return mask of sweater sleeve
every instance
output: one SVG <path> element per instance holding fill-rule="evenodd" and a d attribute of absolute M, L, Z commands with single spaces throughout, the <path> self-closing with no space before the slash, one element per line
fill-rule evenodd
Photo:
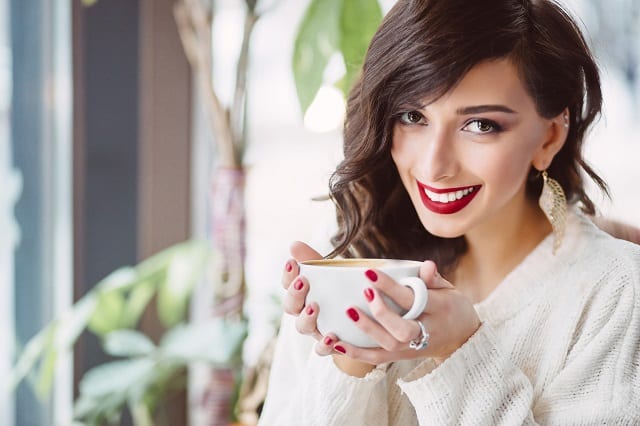
<path fill-rule="evenodd" d="M 293 318 L 285 315 L 278 340 L 271 369 L 268 393 L 260 420 L 261 426 L 316 425 L 386 425 L 388 421 L 387 386 L 385 367 L 376 368 L 363 378 L 355 378 L 344 373 L 335 366 L 331 356 L 323 357 L 316 355 L 313 349 L 313 339 L 299 334 L 295 330 Z"/>
<path fill-rule="evenodd" d="M 425 362 L 419 366 L 405 378 L 399 380 L 398 384 L 414 406 L 420 425 L 447 425 L 451 424 L 468 425 L 490 424 L 495 425 L 510 425 L 535 424 L 531 411 L 532 401 L 532 386 L 528 379 L 509 359 L 501 350 L 497 343 L 497 339 L 490 325 L 483 323 L 476 333 L 458 350 L 439 366 L 429 372 L 429 364 Z M 424 376 L 418 377 L 426 372 Z"/>
<path fill-rule="evenodd" d="M 531 348 L 541 356 L 557 358 L 559 366 L 557 372 L 549 382 L 538 386 L 538 392 L 534 395 L 533 386 L 527 375 L 513 363 L 501 346 L 495 330 L 487 322 L 457 351 L 437 368 L 431 370 L 422 364 L 398 383 L 415 408 L 420 424 L 499 425 L 530 424 L 636 424 L 640 416 L 640 312 L 638 296 L 639 280 L 636 264 L 621 274 L 610 273 L 600 282 L 584 304 L 582 314 L 563 353 L 554 354 L 552 350 L 557 348 Z"/>
<path fill-rule="evenodd" d="M 535 418 L 551 424 L 638 424 L 640 416 L 640 252 L 635 246 L 633 257 L 622 253 L 616 260 L 616 267 L 600 280 L 578 320 L 563 367 L 545 389 L 535 406 Z"/>

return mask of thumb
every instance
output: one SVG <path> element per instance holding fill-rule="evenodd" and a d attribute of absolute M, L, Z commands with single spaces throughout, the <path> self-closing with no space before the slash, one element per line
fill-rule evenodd
<path fill-rule="evenodd" d="M 433 261 L 427 260 L 422 263 L 420 270 L 420 278 L 427 284 L 427 288 L 431 289 L 435 289 L 454 288 L 454 286 L 445 279 L 438 273 L 436 265 Z"/>
<path fill-rule="evenodd" d="M 298 262 L 310 260 L 318 260 L 323 258 L 323 256 L 315 250 L 308 245 L 304 243 L 299 241 L 295 241 L 290 247 L 290 252 L 293 258 Z"/>

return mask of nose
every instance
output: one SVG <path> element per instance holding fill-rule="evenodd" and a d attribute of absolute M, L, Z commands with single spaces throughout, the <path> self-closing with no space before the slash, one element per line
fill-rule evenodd
<path fill-rule="evenodd" d="M 432 131 L 429 135 L 424 135 L 429 139 L 422 144 L 423 148 L 419 158 L 420 175 L 430 182 L 434 182 L 445 181 L 458 173 L 459 166 L 454 138 L 445 128 Z"/>

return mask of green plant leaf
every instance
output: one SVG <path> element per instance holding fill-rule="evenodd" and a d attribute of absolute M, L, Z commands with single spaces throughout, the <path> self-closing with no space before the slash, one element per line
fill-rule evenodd
<path fill-rule="evenodd" d="M 44 401 L 50 391 L 52 384 L 58 355 L 56 347 L 53 343 L 56 332 L 50 336 L 50 340 L 46 346 L 43 358 L 41 362 L 38 378 L 35 389 L 36 394 L 40 401 Z"/>
<path fill-rule="evenodd" d="M 121 322 L 121 326 L 129 328 L 134 328 L 138 323 L 140 318 L 144 312 L 150 301 L 156 292 L 157 286 L 153 283 L 149 281 L 145 281 L 133 288 L 132 288 L 126 301 Z"/>
<path fill-rule="evenodd" d="M 170 327 L 183 321 L 186 316 L 189 298 L 196 282 L 202 276 L 209 252 L 208 245 L 195 243 L 181 246 L 179 250 L 175 250 L 167 269 L 166 280 L 160 285 L 157 296 L 158 316 L 161 321 L 166 327 Z"/>
<path fill-rule="evenodd" d="M 59 324 L 55 339 L 56 348 L 60 351 L 66 351 L 71 349 L 82 332 L 87 326 L 98 304 L 98 297 L 96 292 L 90 292 L 77 301 L 67 313 L 61 316 L 58 322 Z"/>
<path fill-rule="evenodd" d="M 352 0 L 311 0 L 298 30 L 294 46 L 292 65 L 298 99 L 303 113 L 308 109 L 323 81 L 324 71 L 330 58 L 338 49 L 340 41 L 339 31 L 340 27 L 339 20 L 343 2 L 348 3 Z"/>
<path fill-rule="evenodd" d="M 144 403 L 141 402 L 137 403 L 131 403 L 129 407 L 133 419 L 136 426 L 153 426 L 154 422 L 151 414 L 148 407 Z"/>
<path fill-rule="evenodd" d="M 147 355 L 153 352 L 156 348 L 152 341 L 147 336 L 137 331 L 124 329 L 126 330 L 117 330 L 110 333 L 105 336 L 103 344 L 103 348 L 107 354 L 114 356 L 134 356 Z"/>
<path fill-rule="evenodd" d="M 115 270 L 101 280 L 93 287 L 100 292 L 120 290 L 125 290 L 136 284 L 139 281 L 138 274 L 135 268 L 130 266 L 122 267 Z"/>
<path fill-rule="evenodd" d="M 175 252 L 180 250 L 191 243 L 191 239 L 189 241 L 176 244 L 156 253 L 139 263 L 136 268 L 139 279 L 153 281 L 160 278 L 166 273 L 166 270 Z"/>
<path fill-rule="evenodd" d="M 120 324 L 124 311 L 124 307 L 125 303 L 123 293 L 117 289 L 109 289 L 101 291 L 97 294 L 97 305 L 88 323 L 88 327 L 91 331 L 99 336 L 103 336 L 112 331 L 121 328 Z"/>
<path fill-rule="evenodd" d="M 157 356 L 155 365 L 152 372 L 142 380 L 132 387 L 128 393 L 128 401 L 130 405 L 144 403 L 153 413 L 159 405 L 165 402 L 170 393 L 172 388 L 176 385 L 181 390 L 186 388 L 186 370 L 187 364 L 180 362 L 169 362 L 161 356 Z"/>
<path fill-rule="evenodd" d="M 89 396 L 82 394 L 77 398 L 74 404 L 74 418 L 83 420 L 85 425 L 91 425 L 100 426 L 106 424 L 120 424 L 120 418 L 123 407 L 126 402 L 126 394 L 113 393 L 99 398 Z"/>
<path fill-rule="evenodd" d="M 353 84 L 360 73 L 367 49 L 375 32 L 380 24 L 382 19 L 382 12 L 378 0 L 348 0 L 343 2 L 340 19 L 340 50 L 343 56 L 346 69 L 345 81 L 340 86 L 346 97 Z"/>
<path fill-rule="evenodd" d="M 228 365 L 236 361 L 247 331 L 246 321 L 226 320 L 219 318 L 215 318 L 208 321 L 179 326 L 167 332 L 161 341 L 159 347 L 164 357 L 177 359 L 185 362 L 202 361 L 218 365 Z"/>
<path fill-rule="evenodd" d="M 54 321 L 39 332 L 27 342 L 9 376 L 9 383 L 10 389 L 14 389 L 29 373 L 45 351 L 47 347 L 53 340 L 58 323 Z"/>
<path fill-rule="evenodd" d="M 92 398 L 99 398 L 114 394 L 122 394 L 125 399 L 127 392 L 139 382 L 145 379 L 148 375 L 152 373 L 155 366 L 155 361 L 150 358 L 135 358 L 125 360 L 115 361 L 99 365 L 88 371 L 83 377 L 80 383 L 80 392 L 87 397 Z"/>
<path fill-rule="evenodd" d="M 38 378 L 35 387 L 36 394 L 42 401 L 50 391 L 55 370 L 58 353 L 71 350 L 80 333 L 84 330 L 96 306 L 96 299 L 95 294 L 90 292 L 78 301 L 68 312 L 57 319 L 31 339 L 27 344 L 11 374 L 10 379 L 11 386 L 16 386 L 25 376 L 29 371 L 33 370 L 36 363 L 40 358 Z"/>

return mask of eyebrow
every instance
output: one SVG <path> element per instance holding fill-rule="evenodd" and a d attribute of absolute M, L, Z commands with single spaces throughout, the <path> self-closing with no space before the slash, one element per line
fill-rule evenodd
<path fill-rule="evenodd" d="M 488 112 L 503 112 L 512 114 L 516 114 L 517 112 L 503 105 L 479 105 L 477 106 L 470 106 L 457 109 L 456 113 L 460 115 L 465 115 L 481 113 Z"/>

